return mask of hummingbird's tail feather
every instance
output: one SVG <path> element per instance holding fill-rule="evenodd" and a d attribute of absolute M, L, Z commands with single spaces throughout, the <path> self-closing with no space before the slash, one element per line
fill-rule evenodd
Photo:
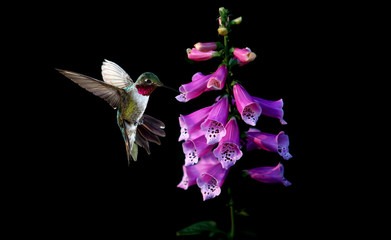
<path fill-rule="evenodd" d="M 138 152 L 138 145 L 144 148 L 148 154 L 152 154 L 149 147 L 149 142 L 155 143 L 159 145 L 161 144 L 159 137 L 165 137 L 165 133 L 164 130 L 165 126 L 163 122 L 159 120 L 148 115 L 143 115 L 142 123 L 138 125 L 131 124 L 127 121 L 122 119 L 118 113 L 117 116 L 117 121 L 122 133 L 125 143 L 126 150 L 127 154 L 128 164 L 130 164 L 130 160 L 132 159 L 137 162 Z"/>
<path fill-rule="evenodd" d="M 157 119 L 146 114 L 144 114 L 143 117 L 143 125 L 151 132 L 156 135 L 162 137 L 166 137 L 165 132 L 163 129 L 165 128 L 165 124 L 161 121 Z"/>
<path fill-rule="evenodd" d="M 159 137 L 165 137 L 165 133 L 163 129 L 165 128 L 165 126 L 163 122 L 159 120 L 148 115 L 144 114 L 142 122 L 142 124 L 138 125 L 136 134 L 136 138 L 135 142 L 140 146 L 144 148 L 147 152 L 149 154 L 151 153 L 149 147 L 149 142 L 151 142 L 155 143 L 159 145 L 161 144 Z"/>
<path fill-rule="evenodd" d="M 149 147 L 149 143 L 147 139 L 142 136 L 143 135 L 139 133 L 141 126 L 139 126 L 136 134 L 136 139 L 135 141 L 137 145 L 143 147 L 146 151 L 148 154 L 149 156 L 151 153 Z"/>
<path fill-rule="evenodd" d="M 148 141 L 148 142 L 152 142 L 157 144 L 158 145 L 162 144 L 161 143 L 159 137 L 151 132 L 146 128 L 142 125 L 139 125 L 137 131 L 137 135 L 139 135 L 141 139 L 142 138 Z"/>

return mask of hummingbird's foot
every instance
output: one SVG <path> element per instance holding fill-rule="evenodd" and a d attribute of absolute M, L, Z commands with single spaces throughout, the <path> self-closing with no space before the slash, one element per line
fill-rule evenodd
<path fill-rule="evenodd" d="M 137 124 L 140 125 L 144 124 L 143 123 L 144 116 L 143 118 L 143 116 L 138 120 Z"/>
<path fill-rule="evenodd" d="M 143 123 L 143 119 L 138 120 L 140 121 L 136 121 L 135 120 L 134 125 L 139 126 L 137 125 L 142 125 Z"/>

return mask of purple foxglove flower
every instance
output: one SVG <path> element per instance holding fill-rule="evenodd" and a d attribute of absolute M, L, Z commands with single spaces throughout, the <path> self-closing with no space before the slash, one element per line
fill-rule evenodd
<path fill-rule="evenodd" d="M 234 48 L 234 49 L 233 53 L 235 57 L 237 57 L 241 64 L 242 64 L 241 66 L 246 64 L 252 61 L 256 58 L 256 54 L 252 52 L 249 48 L 244 48 L 242 49 L 238 48 Z"/>
<path fill-rule="evenodd" d="M 205 120 L 201 125 L 201 130 L 205 132 L 205 136 L 207 140 L 207 144 L 212 145 L 218 143 L 221 139 L 223 137 L 226 135 L 226 131 L 225 127 L 224 127 L 228 117 L 228 96 L 223 96 L 218 102 L 213 105 L 213 107 Z"/>
<path fill-rule="evenodd" d="M 283 124 L 284 125 L 288 123 L 283 119 L 284 113 L 283 108 L 282 110 L 283 105 L 283 101 L 282 99 L 275 101 L 266 100 L 256 97 L 253 96 L 254 101 L 259 104 L 259 105 L 262 109 L 262 115 L 279 119 L 281 124 Z"/>
<path fill-rule="evenodd" d="M 201 134 L 196 138 L 185 141 L 182 145 L 184 154 L 185 154 L 185 166 L 188 166 L 193 165 L 198 163 L 200 157 L 202 157 L 212 150 L 214 146 L 214 145 L 208 145 L 204 136 L 200 130 Z"/>
<path fill-rule="evenodd" d="M 176 186 L 185 190 L 191 186 L 197 184 L 201 190 L 203 197 L 204 201 L 213 198 L 217 196 L 221 193 L 221 188 L 228 173 L 228 170 L 222 168 L 221 164 L 217 160 L 211 152 L 206 155 L 202 157 L 198 164 L 190 166 L 183 166 L 183 176 L 181 182 Z"/>
<path fill-rule="evenodd" d="M 195 73 L 192 77 L 192 81 L 196 81 L 200 79 L 205 77 L 205 75 L 200 72 Z M 212 76 L 210 75 L 212 74 L 208 75 L 208 76 Z"/>
<path fill-rule="evenodd" d="M 233 165 L 243 156 L 242 152 L 240 148 L 239 128 L 235 117 L 232 117 L 226 125 L 226 134 L 221 140 L 217 148 L 213 152 L 215 156 L 221 164 L 223 168 L 228 169 Z"/>
<path fill-rule="evenodd" d="M 258 181 L 265 183 L 281 183 L 285 186 L 290 186 L 291 184 L 289 181 L 284 178 L 284 168 L 283 166 L 280 162 L 277 166 L 273 167 L 260 167 L 247 170 L 245 170 L 251 177 L 252 178 Z"/>
<path fill-rule="evenodd" d="M 216 165 L 216 161 L 207 154 L 207 155 L 201 158 L 199 162 L 195 165 L 193 165 L 187 166 L 183 165 L 183 176 L 181 182 L 176 186 L 186 190 L 189 187 L 196 184 L 196 179 L 202 175 L 202 174 L 207 172 L 208 170 Z"/>
<path fill-rule="evenodd" d="M 255 126 L 259 116 L 260 116 L 262 112 L 262 108 L 260 106 L 248 93 L 240 84 L 236 84 L 233 88 L 233 92 L 235 100 L 235 103 L 240 114 L 244 122 L 248 124 L 248 125 Z"/>
<path fill-rule="evenodd" d="M 224 87 L 227 75 L 227 69 L 224 64 L 217 69 L 215 73 L 207 75 L 203 75 L 203 74 L 199 72 L 193 75 L 191 83 L 184 84 L 180 86 L 179 91 L 181 92 L 180 95 L 176 96 L 176 99 L 181 102 L 186 102 L 199 96 L 204 92 L 215 90 L 220 90 Z"/>
<path fill-rule="evenodd" d="M 203 43 L 199 42 L 194 45 L 194 46 L 197 50 L 203 52 L 207 52 L 212 50 L 216 50 L 217 48 L 218 47 L 216 42 L 209 42 Z"/>
<path fill-rule="evenodd" d="M 187 140 L 191 137 L 196 138 L 198 134 L 196 133 L 200 132 L 201 128 L 200 127 L 201 123 L 205 120 L 213 106 L 209 106 L 196 111 L 190 114 L 186 115 L 180 115 L 179 119 L 179 123 L 181 128 L 180 132 L 181 132 L 180 136 L 178 141 Z"/>
<path fill-rule="evenodd" d="M 198 168 L 201 166 L 200 162 L 196 165 L 194 165 L 186 167 L 184 164 L 182 168 L 183 172 L 183 176 L 181 182 L 176 186 L 179 188 L 183 188 L 181 189 L 187 190 L 188 188 L 189 187 L 195 184 L 196 184 L 196 179 L 199 174 L 198 172 Z"/>
<path fill-rule="evenodd" d="M 221 164 L 217 160 L 211 152 L 203 158 L 204 161 L 208 161 L 210 164 L 208 169 L 199 176 L 196 180 L 196 182 L 202 193 L 204 201 L 211 199 L 217 196 L 221 193 L 221 188 L 228 173 L 227 169 L 222 168 Z"/>
<path fill-rule="evenodd" d="M 216 71 L 216 72 L 212 74 L 212 75 L 209 79 L 207 84 L 207 88 L 211 88 L 216 90 L 220 90 L 224 87 L 227 75 L 227 68 L 225 65 L 221 65 Z"/>
<path fill-rule="evenodd" d="M 282 131 L 277 135 L 262 132 L 255 128 L 251 128 L 246 134 L 248 139 L 247 146 L 247 150 L 250 151 L 256 149 L 261 149 L 273 152 L 276 152 L 286 160 L 288 160 L 293 156 L 289 152 L 289 137 Z"/>
<path fill-rule="evenodd" d="M 205 52 L 197 50 L 196 48 L 191 48 L 193 49 L 187 49 L 187 54 L 189 59 L 196 61 L 203 61 L 208 60 L 214 57 L 219 56 L 219 53 L 215 51 L 209 51 Z"/>
<path fill-rule="evenodd" d="M 210 78 L 213 74 L 205 75 L 201 73 L 195 73 L 192 78 L 192 82 L 185 84 L 181 85 L 179 89 L 181 93 L 180 95 L 176 96 L 176 99 L 181 102 L 186 102 L 197 97 L 202 94 L 202 93 L 207 91 L 214 90 L 213 88 L 208 88 L 207 85 Z"/>

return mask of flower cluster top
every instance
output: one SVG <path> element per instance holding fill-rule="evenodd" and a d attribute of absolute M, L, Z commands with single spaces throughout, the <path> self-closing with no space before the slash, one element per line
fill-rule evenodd
<path fill-rule="evenodd" d="M 187 49 L 187 57 L 194 61 L 205 61 L 215 57 L 223 60 L 214 73 L 206 75 L 200 72 L 195 73 L 192 77 L 191 82 L 181 85 L 179 89 L 180 93 L 176 98 L 179 102 L 187 102 L 198 97 L 204 92 L 213 91 L 218 91 L 222 92 L 211 106 L 205 107 L 187 115 L 180 115 L 179 122 L 181 128 L 179 141 L 184 141 L 182 145 L 185 158 L 183 169 L 183 177 L 178 187 L 185 189 L 192 185 L 198 185 L 205 200 L 213 198 L 220 194 L 222 186 L 230 168 L 243 157 L 242 147 L 246 146 L 247 151 L 259 149 L 278 153 L 285 161 L 292 157 L 289 152 L 289 137 L 282 131 L 277 134 L 265 133 L 253 127 L 257 124 L 258 120 L 261 115 L 278 119 L 282 125 L 288 124 L 283 118 L 283 100 L 272 101 L 259 98 L 250 94 L 239 81 L 230 79 L 233 75 L 232 68 L 241 67 L 251 62 L 256 58 L 256 54 L 247 47 L 243 48 L 231 47 L 228 38 L 233 26 L 238 25 L 243 21 L 241 17 L 230 20 L 228 10 L 220 7 L 218 34 L 224 38 L 223 42 L 197 42 L 192 49 Z M 291 183 L 283 177 L 285 168 L 279 162 L 277 166 L 260 167 L 244 171 L 254 179 L 266 183 L 281 183 L 288 187 Z M 238 122 L 240 118 L 245 124 L 252 126 L 245 133 L 245 144 L 241 145 Z"/>

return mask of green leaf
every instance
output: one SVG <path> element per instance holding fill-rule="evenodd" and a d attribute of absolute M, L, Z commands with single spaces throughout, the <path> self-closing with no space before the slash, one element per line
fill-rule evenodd
<path fill-rule="evenodd" d="M 247 216 L 245 217 L 249 216 L 251 216 L 247 213 L 248 212 L 243 209 L 239 210 L 241 211 L 235 211 L 236 214 L 240 216 Z"/>
<path fill-rule="evenodd" d="M 223 232 L 216 227 L 216 222 L 214 221 L 202 221 L 193 224 L 178 231 L 177 231 L 176 235 L 179 236 L 194 235 L 198 235 L 206 232 L 210 232 L 210 236 L 212 236 L 216 233 L 219 232 Z"/>

